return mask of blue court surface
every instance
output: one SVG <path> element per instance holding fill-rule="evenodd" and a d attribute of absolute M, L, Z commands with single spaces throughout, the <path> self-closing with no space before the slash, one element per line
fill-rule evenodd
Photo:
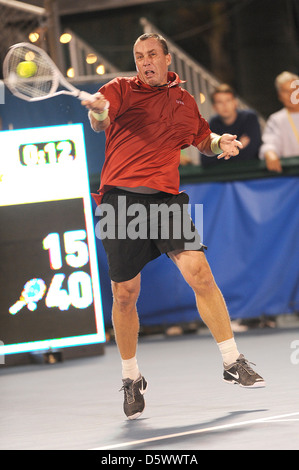
<path fill-rule="evenodd" d="M 299 327 L 295 324 L 287 327 L 256 329 L 236 334 L 238 347 L 248 360 L 256 364 L 253 368 L 264 377 L 267 383 L 266 389 L 246 389 L 222 382 L 222 362 L 217 346 L 206 330 L 177 337 L 166 337 L 161 335 L 141 337 L 138 350 L 138 360 L 141 371 L 149 383 L 146 399 L 146 409 L 139 419 L 134 421 L 128 421 L 122 411 L 121 372 L 118 351 L 114 343 L 105 344 L 105 354 L 101 356 L 69 360 L 60 363 L 7 367 L 1 366 L 0 409 L 1 418 L 0 437 L 0 449 L 15 450 L 29 449 L 38 450 L 96 450 L 101 456 L 101 451 L 124 451 L 145 450 L 149 451 L 210 450 L 299 450 Z"/>

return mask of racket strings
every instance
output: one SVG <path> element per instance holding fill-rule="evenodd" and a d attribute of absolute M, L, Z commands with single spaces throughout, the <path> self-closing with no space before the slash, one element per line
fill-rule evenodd
<path fill-rule="evenodd" d="M 42 100 L 63 94 L 72 96 L 82 100 L 95 100 L 96 96 L 80 90 L 69 83 L 52 60 L 43 49 L 28 43 L 20 43 L 11 46 L 3 62 L 3 70 L 4 82 L 10 90 L 12 94 L 22 99 L 30 102 Z M 22 62 L 30 62 L 23 65 Z M 58 87 L 61 88 L 58 92 Z"/>
<path fill-rule="evenodd" d="M 57 89 L 59 82 L 52 67 L 38 51 L 33 51 L 27 47 L 19 47 L 14 49 L 13 49 L 8 62 L 6 77 L 6 82 L 12 92 L 21 95 L 25 98 L 33 98 L 45 96 L 52 94 Z M 36 71 L 33 76 L 28 78 L 19 76 L 17 72 L 18 63 L 28 60 L 35 63 L 37 67 Z"/>

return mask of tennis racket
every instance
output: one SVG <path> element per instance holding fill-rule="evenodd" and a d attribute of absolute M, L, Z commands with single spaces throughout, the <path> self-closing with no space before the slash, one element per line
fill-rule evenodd
<path fill-rule="evenodd" d="M 29 281 L 27 281 L 25 285 L 19 300 L 9 308 L 9 313 L 14 315 L 20 311 L 23 307 L 27 305 L 27 308 L 32 311 L 36 310 L 37 305 L 36 305 L 38 301 L 42 298 L 46 290 L 46 286 L 43 280 L 34 278 Z"/>
<path fill-rule="evenodd" d="M 78 89 L 69 83 L 62 74 L 52 60 L 44 50 L 32 44 L 23 42 L 11 46 L 3 62 L 3 75 L 5 85 L 9 88 L 13 95 L 30 102 L 43 100 L 63 94 L 73 96 L 81 100 L 95 101 L 98 95 L 97 93 L 93 95 Z M 29 77 L 23 77 L 18 74 L 18 65 L 22 62 L 34 62 L 34 74 Z M 64 89 L 58 91 L 59 86 Z M 107 108 L 110 106 L 107 101 Z"/>

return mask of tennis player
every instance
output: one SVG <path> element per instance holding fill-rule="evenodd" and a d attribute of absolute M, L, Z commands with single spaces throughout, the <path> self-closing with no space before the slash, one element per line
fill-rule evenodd
<path fill-rule="evenodd" d="M 207 122 L 200 114 L 194 98 L 180 86 L 181 80 L 177 74 L 168 70 L 172 60 L 165 39 L 157 34 L 144 34 L 136 40 L 133 50 L 138 76 L 114 79 L 100 88 L 97 101 L 81 103 L 88 109 L 91 125 L 95 132 L 106 131 L 106 146 L 105 161 L 102 170 L 98 201 L 102 206 L 115 208 L 115 222 L 129 212 L 129 208 L 144 207 L 149 221 L 152 208 L 164 203 L 169 208 L 177 207 L 183 216 L 188 202 L 188 195 L 179 192 L 179 166 L 181 149 L 193 145 L 203 154 L 227 159 L 236 156 L 242 146 L 235 135 L 225 134 L 220 136 L 212 133 Z M 263 378 L 252 369 L 244 356 L 238 350 L 231 327 L 229 314 L 223 297 L 214 279 L 197 232 L 191 220 L 194 238 L 192 248 L 188 248 L 190 240 L 185 237 L 186 230 L 181 230 L 181 238 L 175 237 L 174 217 L 162 217 L 158 230 L 160 237 L 133 238 L 129 236 L 103 237 L 102 241 L 107 255 L 113 295 L 112 317 L 116 340 L 121 359 L 124 396 L 124 412 L 129 419 L 135 419 L 143 412 L 145 404 L 144 398 L 147 382 L 140 372 L 137 360 L 139 321 L 136 305 L 140 290 L 140 273 L 145 264 L 164 253 L 174 262 L 194 292 L 198 311 L 218 345 L 224 365 L 223 380 L 249 388 L 266 386 Z M 168 238 L 163 237 L 165 222 L 167 226 Z"/>

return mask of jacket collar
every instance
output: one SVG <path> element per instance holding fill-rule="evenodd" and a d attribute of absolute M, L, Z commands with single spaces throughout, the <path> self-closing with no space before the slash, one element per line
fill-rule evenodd
<path fill-rule="evenodd" d="M 167 79 L 168 80 L 167 84 L 166 84 L 162 86 L 151 86 L 147 84 L 146 84 L 140 79 L 138 75 L 135 78 L 135 82 L 138 87 L 143 89 L 144 90 L 153 91 L 159 89 L 165 89 L 173 87 L 185 82 L 180 79 L 177 73 L 173 72 L 168 72 Z"/>

